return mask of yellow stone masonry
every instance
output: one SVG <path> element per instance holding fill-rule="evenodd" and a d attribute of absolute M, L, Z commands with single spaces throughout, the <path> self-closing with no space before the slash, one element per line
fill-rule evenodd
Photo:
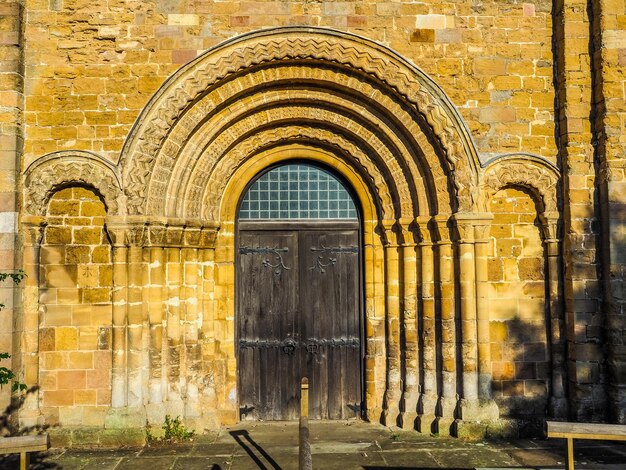
<path fill-rule="evenodd" d="M 20 410 L 21 424 L 60 424 L 63 446 L 90 428 L 97 444 L 120 435 L 141 441 L 146 423 L 159 428 L 166 414 L 182 417 L 190 428 L 211 429 L 240 420 L 237 326 L 238 203 L 251 180 L 272 165 L 304 160 L 337 172 L 351 189 L 360 212 L 362 272 L 362 335 L 363 419 L 420 431 L 465 437 L 540 431 L 536 424 L 547 417 L 626 423 L 626 331 L 624 298 L 626 194 L 623 164 L 626 121 L 626 0 L 341 1 L 127 0 L 6 0 L 0 8 L 0 271 L 23 269 L 27 277 L 19 289 L 0 289 L 0 350 L 13 353 L 9 365 L 25 383 L 41 385 Z M 9 401 L 9 391 L 0 391 L 0 404 Z"/>

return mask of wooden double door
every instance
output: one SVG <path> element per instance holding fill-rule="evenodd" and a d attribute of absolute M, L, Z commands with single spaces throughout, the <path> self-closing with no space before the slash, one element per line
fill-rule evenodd
<path fill-rule="evenodd" d="M 310 417 L 320 419 L 343 419 L 362 415 L 362 370 L 360 249 L 358 222 L 325 222 L 303 224 L 240 222 L 238 234 L 237 275 L 237 308 L 238 384 L 241 419 L 284 420 L 296 419 L 299 415 L 301 377 L 309 378 Z"/>

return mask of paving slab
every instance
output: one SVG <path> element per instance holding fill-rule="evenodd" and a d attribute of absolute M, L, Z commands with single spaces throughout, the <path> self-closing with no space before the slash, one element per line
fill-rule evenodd
<path fill-rule="evenodd" d="M 550 470 L 563 470 L 565 465 L 565 441 L 558 440 L 526 439 L 521 440 L 469 442 L 453 438 L 428 435 L 353 420 L 336 422 L 314 421 L 310 422 L 310 439 L 314 469 L 363 470 L 413 470 L 441 468 L 463 470 L 481 469 Z M 217 470 L 280 470 L 298 469 L 298 422 L 245 422 L 209 435 L 195 436 L 192 441 L 182 444 L 155 444 L 138 448 L 92 449 L 77 448 L 67 449 L 52 449 L 46 453 L 33 454 L 31 470 L 82 470 L 91 469 L 114 470 L 198 470 L 202 469 Z M 600 441 L 577 441 L 575 447 L 577 469 L 594 470 L 626 470 L 626 444 Z M 11 470 L 20 468 L 18 455 L 0 456 L 0 470 Z"/>

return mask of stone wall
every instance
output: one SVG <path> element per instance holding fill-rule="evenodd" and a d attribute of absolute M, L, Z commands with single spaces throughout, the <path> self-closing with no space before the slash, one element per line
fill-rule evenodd
<path fill-rule="evenodd" d="M 489 277 L 491 290 L 489 300 L 490 331 L 492 371 L 492 392 L 503 416 L 543 416 L 547 405 L 550 370 L 550 356 L 547 327 L 546 282 L 545 269 L 546 260 L 535 203 L 530 195 L 516 189 L 506 189 L 500 191 L 492 198 L 490 208 L 494 216 L 490 233 L 493 241 L 493 250 L 489 259 Z"/>
<path fill-rule="evenodd" d="M 24 83 L 23 66 L 22 32 L 24 11 L 20 1 L 5 1 L 0 6 L 0 272 L 12 272 L 16 269 L 15 254 L 16 247 L 17 193 L 17 184 L 23 145 L 23 136 L 22 119 L 24 102 L 23 87 Z M 20 345 L 13 343 L 11 332 L 14 326 L 18 329 L 22 328 L 21 322 L 13 323 L 14 309 L 13 287 L 8 279 L 0 288 L 0 303 L 5 306 L 0 312 L 0 352 L 16 353 Z M 8 386 L 0 391 L 0 409 L 8 403 Z M 9 361 L 2 361 L 2 366 L 11 366 Z M 20 363 L 15 357 L 13 363 L 19 367 Z"/>
<path fill-rule="evenodd" d="M 25 50 L 28 65 L 26 124 L 29 137 L 26 147 L 27 161 L 49 152 L 71 148 L 94 151 L 115 160 L 139 112 L 157 89 L 172 73 L 210 47 L 230 37 L 263 28 L 291 25 L 313 25 L 348 31 L 379 41 L 406 57 L 432 77 L 450 97 L 466 121 L 482 154 L 486 157 L 507 152 L 531 152 L 554 160 L 556 149 L 554 138 L 554 90 L 552 84 L 552 21 L 550 0 L 523 2 L 488 0 L 477 3 L 439 0 L 435 2 L 348 1 L 344 2 L 307 0 L 283 2 L 271 1 L 133 1 L 130 9 L 125 2 L 114 1 L 94 8 L 93 2 L 80 0 L 30 2 L 26 34 L 34 46 Z"/>
<path fill-rule="evenodd" d="M 105 416 L 111 404 L 112 314 L 111 296 L 112 280 L 111 248 L 104 229 L 105 208 L 98 196 L 88 189 L 76 187 L 59 190 L 50 200 L 41 251 L 40 274 L 40 292 L 41 317 L 39 331 L 39 346 L 41 411 L 47 423 L 54 425 L 61 423 L 67 425 L 103 426 Z"/>
<path fill-rule="evenodd" d="M 41 384 L 40 394 L 28 400 L 21 417 L 27 425 L 43 420 L 68 426 L 126 428 L 161 423 L 165 413 L 184 416 L 188 423 L 211 427 L 237 421 L 236 347 L 234 330 L 236 203 L 247 182 L 268 165 L 303 157 L 337 169 L 353 187 L 363 208 L 365 396 L 367 418 L 427 432 L 480 432 L 501 417 L 553 417 L 563 419 L 622 421 L 625 395 L 623 219 L 624 70 L 624 0 L 509 0 L 405 2 L 365 1 L 134 1 L 34 0 L 0 5 L 0 239 L 1 269 L 12 269 L 12 252 L 29 275 L 16 296 L 18 309 L 0 311 L 0 349 L 14 352 L 12 367 L 29 383 Z M 14 247 L 16 208 L 20 207 L 20 243 Z M 297 25 L 309 29 L 260 29 Z"/>

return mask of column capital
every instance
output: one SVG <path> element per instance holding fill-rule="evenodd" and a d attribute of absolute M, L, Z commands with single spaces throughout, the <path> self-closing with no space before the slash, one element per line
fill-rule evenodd
<path fill-rule="evenodd" d="M 396 229 L 396 225 L 397 221 L 394 219 L 385 219 L 381 221 L 381 225 L 384 232 L 384 247 L 398 247 L 398 235 Z"/>
<path fill-rule="evenodd" d="M 410 218 L 400 218 L 398 221 L 398 226 L 401 232 L 402 238 L 402 246 L 415 246 L 419 240 L 419 238 L 415 232 L 414 219 Z"/>
<path fill-rule="evenodd" d="M 192 221 L 186 223 L 181 219 L 167 219 L 155 218 L 151 219 L 110 216 L 106 220 L 106 226 L 114 246 L 170 247 L 207 248 L 214 248 L 220 225 L 214 224 L 203 224 Z"/>
<path fill-rule="evenodd" d="M 433 239 L 432 234 L 430 230 L 431 223 L 433 218 L 429 216 L 418 216 L 415 220 L 419 233 L 419 245 L 429 245 L 433 243 Z"/>
<path fill-rule="evenodd" d="M 459 241 L 462 243 L 479 243 L 486 242 L 489 234 L 490 225 L 494 217 L 494 215 L 490 213 L 455 213 L 453 217 L 459 236 Z"/>
<path fill-rule="evenodd" d="M 449 215 L 437 215 L 432 218 L 432 225 L 436 228 L 438 240 L 437 244 L 444 245 L 451 244 L 451 236 L 452 220 Z"/>
<path fill-rule="evenodd" d="M 559 212 L 547 211 L 539 214 L 539 219 L 542 225 L 543 230 L 544 234 L 545 242 L 547 245 L 549 240 L 558 242 L 560 241 L 559 237 L 561 224 L 561 220 Z"/>
<path fill-rule="evenodd" d="M 22 216 L 20 219 L 22 239 L 23 246 L 31 246 L 38 245 L 42 242 L 45 228 L 47 224 L 47 220 L 46 217 L 40 216 Z"/>

